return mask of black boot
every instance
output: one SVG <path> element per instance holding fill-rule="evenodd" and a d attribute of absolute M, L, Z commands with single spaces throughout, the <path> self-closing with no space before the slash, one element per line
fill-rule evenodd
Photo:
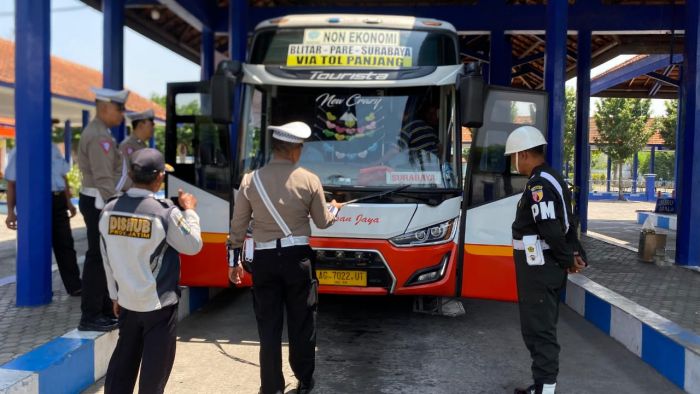
<path fill-rule="evenodd" d="M 542 394 L 542 385 L 534 385 L 534 384 L 525 389 L 521 388 L 517 388 L 514 390 L 514 394 Z"/>
<path fill-rule="evenodd" d="M 296 391 L 296 394 L 306 394 L 310 393 L 313 389 L 315 385 L 315 381 L 312 377 L 311 380 L 307 383 L 300 381 L 298 383 Z"/>

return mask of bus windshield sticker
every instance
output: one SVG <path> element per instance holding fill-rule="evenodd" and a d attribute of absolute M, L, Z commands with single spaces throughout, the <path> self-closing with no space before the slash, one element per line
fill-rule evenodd
<path fill-rule="evenodd" d="M 400 32 L 387 30 L 366 30 L 318 29 L 307 29 L 304 33 L 304 42 L 300 44 L 289 44 L 286 63 L 287 67 L 324 67 L 369 68 L 398 68 L 411 67 L 413 63 L 413 48 L 405 46 L 400 46 Z"/>
<path fill-rule="evenodd" d="M 420 172 L 386 172 L 386 183 L 389 185 L 409 184 L 414 185 L 442 185 L 442 174 L 438 171 L 422 171 Z"/>

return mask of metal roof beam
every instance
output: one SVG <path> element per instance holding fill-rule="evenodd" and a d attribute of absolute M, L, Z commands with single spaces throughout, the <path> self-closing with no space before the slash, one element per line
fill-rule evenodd
<path fill-rule="evenodd" d="M 680 81 L 669 77 L 665 75 L 654 72 L 647 72 L 646 75 L 662 84 L 664 84 L 678 88 L 680 83 Z"/>
<path fill-rule="evenodd" d="M 545 53 L 543 52 L 539 52 L 541 53 L 536 53 L 531 55 L 520 58 L 514 59 L 513 62 L 513 67 L 521 66 L 532 62 L 541 59 L 545 57 Z"/>
<path fill-rule="evenodd" d="M 215 15 L 219 14 L 217 5 L 211 0 L 158 0 L 160 4 L 167 7 L 172 12 L 196 29 L 201 32 L 204 26 L 211 27 L 214 25 L 215 19 Z"/>
<path fill-rule="evenodd" d="M 331 14 L 352 13 L 364 13 L 398 15 L 410 14 L 414 16 L 440 19 L 452 23 L 458 31 L 544 31 L 546 27 L 546 5 L 509 5 L 499 1 L 481 1 L 473 5 L 430 6 L 402 7 L 394 6 L 372 7 L 333 7 L 307 6 L 271 7 L 250 7 L 250 22 L 251 26 L 267 19 L 291 14 L 308 13 L 327 13 Z M 634 6 L 597 4 L 594 2 L 580 1 L 569 7 L 568 23 L 567 28 L 571 30 L 590 29 L 594 31 L 618 32 L 661 31 L 684 28 L 684 5 L 638 5 Z M 228 32 L 228 15 L 224 12 L 214 12 L 218 17 L 214 26 L 215 32 Z M 194 0 L 160 0 L 161 2 L 194 3 Z"/>
<path fill-rule="evenodd" d="M 595 95 L 609 88 L 617 85 L 638 76 L 653 72 L 671 63 L 676 63 L 682 61 L 682 55 L 676 54 L 672 58 L 668 55 L 651 55 L 637 61 L 626 66 L 617 69 L 598 77 L 593 78 L 591 85 L 591 95 Z"/>

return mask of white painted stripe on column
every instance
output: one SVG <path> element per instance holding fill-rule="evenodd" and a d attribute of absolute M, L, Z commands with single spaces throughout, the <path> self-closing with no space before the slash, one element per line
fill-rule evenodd
<path fill-rule="evenodd" d="M 689 393 L 696 394 L 700 393 L 700 355 L 686 348 L 685 353 L 685 385 L 684 389 Z"/>
<path fill-rule="evenodd" d="M 116 346 L 119 335 L 119 330 L 114 330 L 98 337 L 94 342 L 94 367 L 95 381 L 97 381 L 106 375 L 109 362 Z"/>
<path fill-rule="evenodd" d="M 107 368 L 118 339 L 118 330 L 114 330 L 109 332 L 82 331 L 75 329 L 61 336 L 65 338 L 93 340 L 93 345 L 94 379 L 97 381 L 106 375 Z"/>
<path fill-rule="evenodd" d="M 585 289 L 577 284 L 570 282 L 568 284 L 566 291 L 566 304 L 573 309 L 582 316 L 585 316 Z"/>
<path fill-rule="evenodd" d="M 178 320 L 180 321 L 189 315 L 190 311 L 189 298 L 189 287 L 181 287 L 181 296 L 179 301 L 178 310 Z"/>
<path fill-rule="evenodd" d="M 18 393 L 35 394 L 39 394 L 39 381 L 38 374 L 27 371 L 12 370 L 0 368 L 0 394 L 13 394 Z"/>
<path fill-rule="evenodd" d="M 614 306 L 611 306 L 611 323 L 610 332 L 611 336 L 624 345 L 629 350 L 641 358 L 642 338 L 642 323 L 638 319 L 618 308 Z"/>

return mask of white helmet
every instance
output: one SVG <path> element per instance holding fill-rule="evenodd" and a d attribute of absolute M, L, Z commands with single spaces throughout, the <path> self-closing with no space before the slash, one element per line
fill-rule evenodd
<path fill-rule="evenodd" d="M 522 126 L 515 129 L 507 138 L 505 149 L 505 156 L 511 155 L 511 154 L 527 150 L 535 147 L 548 144 L 540 130 L 532 126 Z"/>

